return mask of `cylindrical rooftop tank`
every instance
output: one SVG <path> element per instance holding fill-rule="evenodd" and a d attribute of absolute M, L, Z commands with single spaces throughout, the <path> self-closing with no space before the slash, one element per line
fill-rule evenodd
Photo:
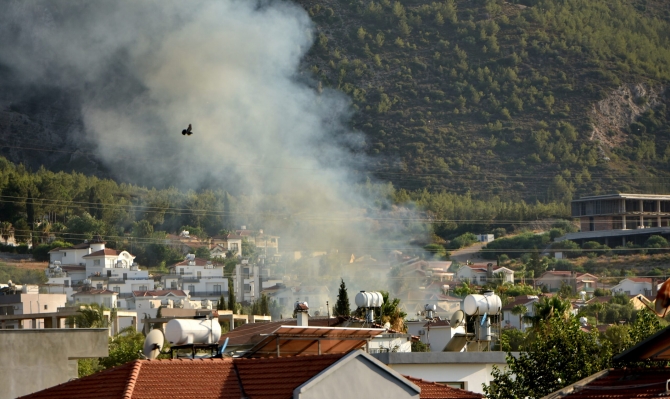
<path fill-rule="evenodd" d="M 165 336 L 171 345 L 198 344 L 208 344 L 217 343 L 221 336 L 221 328 L 217 320 L 213 319 L 173 319 L 168 322 L 166 328 Z"/>
<path fill-rule="evenodd" d="M 500 313 L 502 306 L 501 300 L 499 296 L 491 294 L 489 295 L 483 295 L 473 294 L 468 296 L 464 299 L 463 306 L 464 312 L 468 315 L 483 315 L 485 312 L 489 315 L 496 315 Z"/>
<path fill-rule="evenodd" d="M 362 291 L 357 294 L 355 298 L 355 302 L 358 307 L 364 308 L 377 307 L 381 307 L 383 303 L 383 297 L 381 293 L 377 292 L 370 292 Z"/>

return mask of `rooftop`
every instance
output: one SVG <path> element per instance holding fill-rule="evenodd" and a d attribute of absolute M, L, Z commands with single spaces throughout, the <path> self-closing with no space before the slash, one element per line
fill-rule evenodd
<path fill-rule="evenodd" d="M 149 291 L 132 291 L 134 297 L 147 297 L 166 296 L 185 297 L 188 295 L 182 290 L 153 290 Z"/>
<path fill-rule="evenodd" d="M 646 194 L 635 194 L 616 193 L 601 195 L 591 196 L 585 196 L 571 202 L 579 202 L 596 200 L 617 199 L 631 199 L 654 200 L 670 200 L 670 195 Z"/>
<path fill-rule="evenodd" d="M 543 399 L 556 399 L 560 398 L 577 399 L 635 398 L 670 398 L 670 394 L 666 390 L 666 383 L 670 378 L 670 368 L 650 368 L 644 369 L 634 368 L 632 369 L 617 369 L 605 370 L 544 397 Z"/>
<path fill-rule="evenodd" d="M 310 381 L 314 382 L 328 369 L 337 362 L 350 360 L 361 356 L 368 358 L 370 362 L 376 362 L 371 356 L 356 350 L 355 353 L 331 355 L 286 357 L 261 359 L 228 358 L 220 359 L 192 359 L 136 360 L 121 366 L 78 379 L 23 397 L 25 399 L 82 399 L 86 398 L 109 399 L 125 398 L 132 399 L 155 399 L 168 397 L 172 399 L 192 398 L 205 399 L 237 399 L 242 397 L 251 399 L 280 398 L 293 398 L 296 390 Z M 387 368 L 388 376 L 395 376 L 408 385 L 421 387 L 421 398 L 439 399 L 454 398 L 480 398 L 480 395 L 414 378 L 406 379 Z M 334 374 L 327 375 L 336 378 Z"/>
<path fill-rule="evenodd" d="M 105 248 L 105 249 L 97 251 L 87 255 L 83 256 L 83 258 L 97 257 L 110 256 L 116 256 L 120 255 L 123 251 L 120 251 L 109 248 Z"/>

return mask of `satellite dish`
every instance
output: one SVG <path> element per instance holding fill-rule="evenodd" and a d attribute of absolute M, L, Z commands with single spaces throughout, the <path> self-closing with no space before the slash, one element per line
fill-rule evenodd
<path fill-rule="evenodd" d="M 457 310 L 452 316 L 450 320 L 450 325 L 453 329 L 453 327 L 457 327 L 462 324 L 465 318 L 465 314 L 463 310 Z"/>
<path fill-rule="evenodd" d="M 156 359 L 161 352 L 161 350 L 164 344 L 164 336 L 162 332 L 158 329 L 154 329 L 147 335 L 144 342 L 143 353 L 147 359 Z"/>

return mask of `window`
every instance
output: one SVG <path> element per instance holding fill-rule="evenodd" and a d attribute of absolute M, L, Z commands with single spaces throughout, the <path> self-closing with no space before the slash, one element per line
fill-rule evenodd
<path fill-rule="evenodd" d="M 171 286 L 170 284 L 171 289 L 177 289 L 177 282 L 175 281 L 171 281 Z"/>
<path fill-rule="evenodd" d="M 115 286 L 113 289 L 114 292 L 119 293 L 120 293 L 120 288 L 119 286 Z"/>
<path fill-rule="evenodd" d="M 439 382 L 437 383 L 442 384 L 453 388 L 462 389 L 466 389 L 465 382 L 461 382 L 455 381 L 457 382 Z"/>
<path fill-rule="evenodd" d="M 139 287 L 139 291 L 147 291 L 148 289 L 149 288 L 145 285 L 143 285 Z"/>
<path fill-rule="evenodd" d="M 63 254 L 63 257 L 66 257 L 67 255 L 67 254 L 65 251 Z"/>
<path fill-rule="evenodd" d="M 64 287 L 66 287 L 66 288 L 70 286 L 70 281 L 68 280 L 64 280 Z"/>
<path fill-rule="evenodd" d="M 479 281 L 482 282 L 486 282 L 487 278 L 486 276 L 479 276 Z"/>
<path fill-rule="evenodd" d="M 180 268 L 179 271 L 180 275 L 184 275 L 184 268 Z"/>
<path fill-rule="evenodd" d="M 219 294 L 221 293 L 221 285 L 214 285 L 213 288 L 214 293 Z"/>
<path fill-rule="evenodd" d="M 237 252 L 239 248 L 238 243 L 231 243 L 230 250 L 234 252 Z"/>
<path fill-rule="evenodd" d="M 251 290 L 250 284 L 244 284 L 244 292 L 250 292 Z"/>
<path fill-rule="evenodd" d="M 195 293 L 195 287 L 194 285 L 190 285 L 189 284 L 188 289 L 192 294 Z"/>
<path fill-rule="evenodd" d="M 44 310 L 47 310 L 48 309 L 48 305 L 44 305 Z"/>
<path fill-rule="evenodd" d="M 98 259 L 93 261 L 94 266 L 100 266 L 100 260 Z"/>
<path fill-rule="evenodd" d="M 99 289 L 103 289 L 103 285 L 101 284 L 97 284 L 96 288 Z"/>
<path fill-rule="evenodd" d="M 201 278 L 201 273 L 203 272 L 199 271 L 197 273 L 197 278 Z"/>

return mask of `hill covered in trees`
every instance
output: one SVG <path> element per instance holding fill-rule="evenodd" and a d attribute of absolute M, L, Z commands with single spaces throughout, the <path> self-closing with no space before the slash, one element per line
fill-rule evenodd
<path fill-rule="evenodd" d="M 318 88 L 335 88 L 349 94 L 356 110 L 352 125 L 366 133 L 368 153 L 377 157 L 376 175 L 398 187 L 441 189 L 544 200 L 566 200 L 578 193 L 590 194 L 612 191 L 668 191 L 670 147 L 667 81 L 670 77 L 670 3 L 650 0 L 525 0 L 510 2 L 499 0 L 297 0 L 311 15 L 316 27 L 316 41 L 304 63 L 318 80 Z"/>

